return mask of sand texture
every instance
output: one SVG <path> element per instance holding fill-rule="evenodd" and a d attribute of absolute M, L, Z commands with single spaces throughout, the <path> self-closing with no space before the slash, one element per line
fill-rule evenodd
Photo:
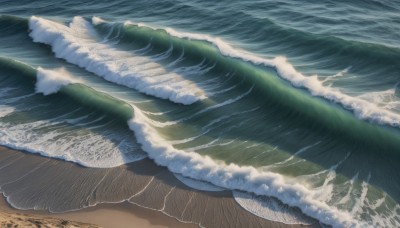
<path fill-rule="evenodd" d="M 31 227 L 38 228 L 73 228 L 77 227 L 82 228 L 98 228 L 101 226 L 86 223 L 71 221 L 56 218 L 44 217 L 37 215 L 30 215 L 19 213 L 11 213 L 0 211 L 0 227 L 16 227 L 27 228 Z"/>

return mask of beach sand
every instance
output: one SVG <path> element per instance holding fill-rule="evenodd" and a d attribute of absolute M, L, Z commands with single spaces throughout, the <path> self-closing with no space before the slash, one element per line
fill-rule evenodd
<path fill-rule="evenodd" d="M 12 213 L 0 212 L 0 227 L 44 227 L 42 228 L 48 227 L 52 227 L 56 228 L 61 227 L 65 227 L 95 228 L 100 227 L 95 225 L 78 222 L 69 221 L 55 218 L 38 216 L 36 215 L 29 215 L 18 213 Z"/>
<path fill-rule="evenodd" d="M 73 212 L 61 213 L 50 213 L 46 211 L 26 210 L 23 211 L 13 208 L 6 202 L 4 197 L 2 197 L 0 203 L 0 227 L 4 227 L 5 221 L 7 218 L 13 221 L 10 223 L 20 224 L 20 227 L 26 227 L 29 222 L 33 218 L 44 224 L 52 225 L 55 224 L 55 227 L 62 227 L 63 225 L 67 227 L 74 227 L 74 223 L 79 225 L 76 227 L 103 227 L 108 228 L 116 227 L 120 228 L 137 227 L 153 227 L 157 228 L 170 227 L 198 227 L 195 225 L 182 223 L 173 218 L 159 212 L 137 206 L 129 203 L 107 204 L 103 204 Z M 19 223 L 19 218 L 27 222 L 23 224 Z M 68 226 L 61 223 L 65 221 L 73 221 L 68 223 Z M 28 214 L 27 218 L 23 217 Z"/>
<path fill-rule="evenodd" d="M 0 184 L 3 195 L 7 198 L 8 204 L 4 199 L 0 204 L 0 210 L 10 213 L 24 213 L 94 224 L 104 227 L 194 227 L 202 226 L 207 227 L 306 227 L 302 225 L 289 225 L 264 219 L 254 215 L 245 210 L 234 200 L 230 191 L 210 192 L 195 190 L 188 187 L 175 178 L 173 174 L 164 168 L 156 166 L 153 162 L 148 159 L 113 168 L 102 169 L 96 168 L 86 168 L 72 163 L 0 147 Z M 308 227 L 318 227 L 319 223 L 316 223 Z M 22 211 L 13 208 L 24 209 Z"/>

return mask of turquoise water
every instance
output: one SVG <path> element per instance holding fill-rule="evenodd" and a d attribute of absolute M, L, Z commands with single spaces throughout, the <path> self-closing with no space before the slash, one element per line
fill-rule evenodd
<path fill-rule="evenodd" d="M 172 172 L 228 189 L 244 191 L 266 197 L 272 196 L 289 206 L 298 208 L 305 214 L 333 227 L 366 226 L 397 227 L 400 222 L 398 162 L 400 158 L 400 100 L 397 89 L 400 70 L 400 4 L 393 1 L 311 2 L 283 1 L 208 2 L 200 1 L 139 1 L 89 2 L 82 4 L 72 1 L 50 2 L 46 1 L 6 2 L 2 3 L 0 22 L 0 144 L 14 148 L 75 162 L 88 167 L 114 167 L 149 157 L 157 164 L 166 167 Z"/>

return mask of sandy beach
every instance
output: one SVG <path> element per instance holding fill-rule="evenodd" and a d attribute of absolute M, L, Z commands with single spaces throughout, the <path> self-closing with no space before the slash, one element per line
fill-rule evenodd
<path fill-rule="evenodd" d="M 23 211 L 12 208 L 5 200 L 2 196 L 0 206 L 0 225 L 3 226 L 9 223 L 13 223 L 17 224 L 21 219 L 26 222 L 19 225 L 25 227 L 28 223 L 36 224 L 31 219 L 39 220 L 41 223 L 56 227 L 75 227 L 114 227 L 126 228 L 131 227 L 154 227 L 158 228 L 167 227 L 196 227 L 194 224 L 186 224 L 179 222 L 175 219 L 158 212 L 148 209 L 142 208 L 138 206 L 126 203 L 114 204 L 103 204 L 90 208 L 83 209 L 75 212 L 61 213 L 54 214 L 43 211 L 39 211 L 31 210 Z M 68 224 L 61 224 L 66 221 L 69 221 Z"/>
<path fill-rule="evenodd" d="M 2 147 L 0 152 L 0 164 L 2 168 L 2 174 L 0 178 L 0 185 L 9 203 L 7 203 L 3 197 L 0 206 L 1 211 L 17 215 L 21 213 L 98 225 L 104 227 L 195 227 L 199 226 L 214 227 L 300 227 L 302 225 L 290 226 L 282 223 L 272 222 L 253 215 L 245 210 L 236 203 L 228 191 L 216 192 L 210 192 L 194 190 L 184 185 L 165 169 L 153 165 L 150 161 L 146 160 L 111 169 L 96 169 L 86 168 L 64 161 L 46 158 Z M 18 210 L 14 206 L 25 210 Z"/>
<path fill-rule="evenodd" d="M 30 215 L 18 213 L 12 213 L 0 212 L 0 226 L 3 227 L 44 227 L 49 228 L 66 227 L 70 227 L 95 228 L 100 227 L 96 225 L 70 221 L 61 219 L 46 217 L 39 216 L 35 215 Z"/>

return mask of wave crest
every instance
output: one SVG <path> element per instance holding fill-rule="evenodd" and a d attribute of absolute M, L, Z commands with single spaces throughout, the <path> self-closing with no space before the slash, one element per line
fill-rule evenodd
<path fill-rule="evenodd" d="M 297 71 L 293 65 L 283 56 L 279 56 L 272 59 L 267 59 L 248 52 L 233 46 L 219 37 L 215 37 L 205 34 L 200 34 L 183 32 L 170 28 L 160 28 L 173 37 L 195 40 L 206 41 L 217 47 L 222 55 L 238 59 L 258 65 L 262 65 L 275 68 L 280 77 L 290 82 L 295 87 L 307 89 L 311 94 L 311 95 L 321 97 L 330 101 L 341 104 L 345 108 L 351 110 L 357 118 L 376 122 L 380 124 L 385 124 L 397 127 L 400 127 L 400 115 L 387 110 L 383 110 L 377 105 L 357 97 L 353 97 L 342 92 L 338 89 L 328 87 L 323 85 L 324 81 L 318 79 L 317 75 L 307 76 Z M 146 24 L 128 21 L 124 24 L 142 27 L 147 27 L 151 29 L 160 29 Z M 105 23 L 105 21 L 95 17 L 93 20 L 95 24 Z"/>
<path fill-rule="evenodd" d="M 187 105 L 206 98 L 205 93 L 192 82 L 184 79 L 179 75 L 166 69 L 149 58 L 132 55 L 131 53 L 119 50 L 110 45 L 101 42 L 94 29 L 89 22 L 80 17 L 74 17 L 69 27 L 52 21 L 33 16 L 29 20 L 29 26 L 31 30 L 30 36 L 32 37 L 34 42 L 38 42 L 51 45 L 53 50 L 57 57 L 62 58 L 87 70 L 109 81 L 135 89 L 143 93 L 175 102 Z"/>
<path fill-rule="evenodd" d="M 52 70 L 45 69 L 38 66 L 37 73 L 36 92 L 42 93 L 45 95 L 56 93 L 64 86 L 70 84 L 76 83 L 80 83 L 80 81 L 76 79 L 73 78 L 64 68 Z"/>

